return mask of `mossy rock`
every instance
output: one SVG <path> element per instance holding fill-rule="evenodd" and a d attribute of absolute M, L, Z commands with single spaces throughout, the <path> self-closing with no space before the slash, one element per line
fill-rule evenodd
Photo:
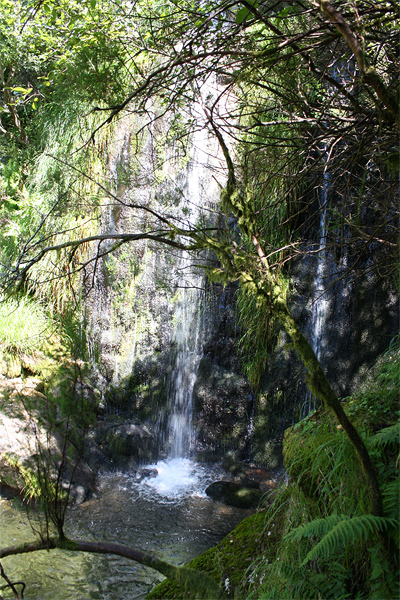
<path fill-rule="evenodd" d="M 114 457 L 123 456 L 129 456 L 131 452 L 129 441 L 126 437 L 122 436 L 119 431 L 110 431 L 107 435 L 106 440 L 109 450 L 110 454 Z"/>
<path fill-rule="evenodd" d="M 262 491 L 253 487 L 247 487 L 235 482 L 225 481 L 217 481 L 208 486 L 206 490 L 206 494 L 215 501 L 219 501 L 231 506 L 239 508 L 257 508 L 264 494 Z"/>
<path fill-rule="evenodd" d="M 249 589 L 252 563 L 262 555 L 270 561 L 275 558 L 276 550 L 281 538 L 284 524 L 284 509 L 277 512 L 274 522 L 274 526 L 271 531 L 267 531 L 266 524 L 268 513 L 264 511 L 257 512 L 244 520 L 216 546 L 206 551 L 188 563 L 188 567 L 207 573 L 213 579 L 223 588 L 229 598 L 238 597 L 246 597 Z M 146 596 L 146 600 L 161 600 L 176 599 L 191 600 L 195 598 L 194 594 L 190 595 L 181 586 L 166 579 L 158 585 Z"/>

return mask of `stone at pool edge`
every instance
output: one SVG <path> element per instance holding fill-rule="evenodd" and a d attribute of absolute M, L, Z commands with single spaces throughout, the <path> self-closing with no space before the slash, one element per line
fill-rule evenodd
<path fill-rule="evenodd" d="M 205 493 L 212 499 L 237 508 L 257 508 L 264 494 L 264 492 L 257 488 L 244 486 L 239 483 L 228 481 L 218 481 L 213 483 L 206 488 Z"/>
<path fill-rule="evenodd" d="M 140 468 L 136 473 L 134 478 L 136 483 L 140 483 L 143 479 L 148 478 L 152 478 L 157 477 L 158 473 L 158 470 L 154 468 Z"/>

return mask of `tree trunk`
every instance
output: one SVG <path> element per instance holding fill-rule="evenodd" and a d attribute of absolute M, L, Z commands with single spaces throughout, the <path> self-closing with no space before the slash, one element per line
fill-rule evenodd
<path fill-rule="evenodd" d="M 378 516 L 383 516 L 382 497 L 376 471 L 362 438 L 345 413 L 339 399 L 334 392 L 310 344 L 303 334 L 286 306 L 282 304 L 276 311 L 277 315 L 293 342 L 294 347 L 301 357 L 303 363 L 309 372 L 308 385 L 313 394 L 319 399 L 331 410 L 346 433 L 358 456 L 365 478 L 369 497 L 371 514 Z"/>

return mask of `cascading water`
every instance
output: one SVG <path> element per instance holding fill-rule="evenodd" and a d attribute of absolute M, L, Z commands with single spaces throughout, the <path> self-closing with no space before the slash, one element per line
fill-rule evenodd
<path fill-rule="evenodd" d="M 318 360 L 321 361 L 324 351 L 326 339 L 325 334 L 325 325 L 329 310 L 329 299 L 327 291 L 328 275 L 328 254 L 326 245 L 327 225 L 327 210 L 329 186 L 329 173 L 325 171 L 319 198 L 320 221 L 319 222 L 319 237 L 317 247 L 317 258 L 315 274 L 313 285 L 310 322 L 311 336 L 311 345 Z M 311 391 L 308 390 L 302 413 L 304 417 L 316 408 L 316 400 Z"/>
<path fill-rule="evenodd" d="M 195 442 L 195 433 L 192 428 L 193 392 L 199 365 L 203 353 L 206 331 L 206 304 L 204 300 L 204 275 L 198 264 L 206 264 L 206 256 L 196 256 L 196 266 L 192 257 L 184 251 L 180 256 L 176 270 L 177 276 L 176 282 L 177 290 L 173 319 L 174 323 L 173 344 L 175 351 L 175 360 L 169 379 L 168 393 L 169 403 L 165 444 L 165 449 L 168 459 L 150 466 L 158 471 L 158 476 L 145 481 L 144 485 L 150 486 L 162 495 L 176 497 L 176 493 L 190 492 L 204 477 L 204 469 L 189 459 Z M 192 229 L 196 228 L 206 206 L 214 206 L 219 200 L 219 187 L 210 172 L 210 167 L 216 167 L 217 154 L 214 141 L 214 147 L 210 148 L 210 137 L 206 128 L 197 126 L 191 137 L 191 159 L 188 167 L 186 184 L 182 204 L 182 211 L 185 216 L 185 227 Z M 198 124 L 202 117 L 201 103 L 195 103 L 191 109 L 193 119 Z M 207 87 L 206 94 L 211 90 Z"/>
<path fill-rule="evenodd" d="M 325 172 L 324 176 L 320 198 L 320 211 L 319 234 L 317 265 L 313 288 L 313 298 L 311 316 L 311 329 L 312 333 L 311 344 L 318 360 L 320 360 L 324 349 L 325 338 L 324 337 L 324 326 L 328 312 L 329 306 L 329 301 L 326 290 L 327 284 L 327 261 L 326 236 L 327 230 L 326 226 L 327 214 L 327 201 L 329 186 L 329 174 Z"/>
<path fill-rule="evenodd" d="M 173 458 L 181 458 L 189 456 L 193 432 L 191 427 L 192 419 L 192 397 L 198 365 L 201 357 L 199 339 L 201 328 L 201 320 L 199 316 L 200 304 L 199 291 L 195 289 L 183 289 L 179 303 L 176 309 L 175 315 L 177 322 L 175 333 L 175 343 L 177 348 L 175 365 L 172 374 L 169 392 L 170 402 L 170 414 L 168 426 L 168 431 L 170 442 L 169 456 Z"/>
<path fill-rule="evenodd" d="M 168 425 L 168 431 L 170 442 L 169 456 L 173 458 L 184 458 L 189 456 L 193 438 L 192 425 L 192 396 L 198 368 L 201 357 L 204 340 L 204 323 L 202 317 L 204 277 L 193 265 L 193 260 L 187 253 L 183 253 L 180 264 L 179 300 L 176 305 L 174 317 L 175 323 L 174 341 L 176 348 L 176 359 L 171 378 L 169 391 L 170 405 L 170 415 Z M 189 166 L 187 186 L 185 195 L 187 210 L 190 215 L 189 227 L 195 227 L 200 215 L 206 168 L 202 163 L 202 155 L 207 156 L 207 137 L 203 131 L 194 132 L 192 143 L 192 158 Z"/>

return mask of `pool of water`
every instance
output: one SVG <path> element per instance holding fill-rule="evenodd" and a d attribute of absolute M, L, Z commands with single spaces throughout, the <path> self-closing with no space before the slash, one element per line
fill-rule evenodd
<path fill-rule="evenodd" d="M 112 473 L 102 476 L 99 483 L 99 497 L 71 509 L 67 517 L 65 531 L 69 537 L 83 540 L 117 542 L 152 553 L 175 564 L 183 564 L 215 544 L 251 512 L 229 507 L 212 501 L 203 493 L 208 484 L 223 476 L 214 468 L 194 463 L 186 459 L 174 459 L 149 466 L 158 470 L 158 476 L 146 478 L 139 484 L 130 473 Z M 24 596 L 30 600 L 124 600 L 143 599 L 153 586 L 164 577 L 150 569 L 121 557 L 67 552 L 54 550 L 9 557 L 2 560 L 3 567 L 12 581 L 23 580 L 27 586 Z M 3 547 L 35 539 L 25 509 L 20 507 L 19 502 L 0 496 L 0 546 Z M 13 598 L 13 593 L 2 591 L 3 598 Z M 32 525 L 36 524 L 35 517 L 31 515 Z"/>

